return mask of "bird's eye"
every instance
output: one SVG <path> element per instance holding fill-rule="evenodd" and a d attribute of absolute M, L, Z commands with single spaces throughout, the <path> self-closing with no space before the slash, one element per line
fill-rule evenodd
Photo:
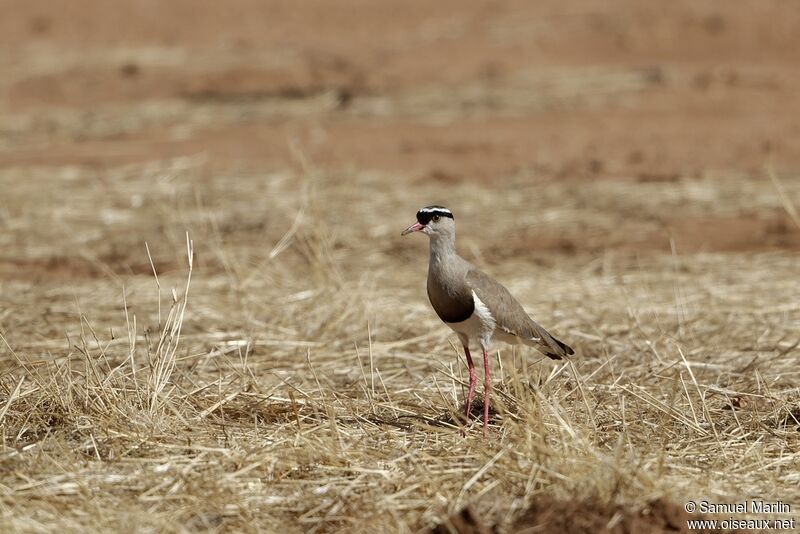
<path fill-rule="evenodd" d="M 432 219 L 434 222 L 438 222 L 440 220 L 440 216 L 438 215 L 434 215 L 432 218 Z"/>

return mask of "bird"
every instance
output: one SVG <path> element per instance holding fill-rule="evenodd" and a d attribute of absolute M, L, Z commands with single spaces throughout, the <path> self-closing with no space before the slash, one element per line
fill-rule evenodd
<path fill-rule="evenodd" d="M 401 237 L 418 231 L 429 237 L 429 262 L 427 280 L 427 293 L 431 304 L 438 317 L 457 334 L 465 353 L 469 374 L 469 384 L 464 412 L 468 422 L 477 382 L 477 375 L 470 351 L 470 346 L 479 347 L 483 354 L 484 374 L 483 434 L 487 437 L 491 387 L 488 353 L 492 340 L 499 340 L 513 345 L 520 344 L 532 346 L 551 359 L 560 360 L 575 353 L 572 348 L 552 335 L 529 316 L 523 307 L 511 294 L 508 289 L 459 255 L 456 250 L 456 229 L 453 213 L 448 208 L 438 205 L 432 205 L 419 209 L 416 214 L 416 222 L 402 231 Z"/>

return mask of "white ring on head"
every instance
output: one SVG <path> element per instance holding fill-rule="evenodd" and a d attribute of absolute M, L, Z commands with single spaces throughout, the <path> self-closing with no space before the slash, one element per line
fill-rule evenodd
<path fill-rule="evenodd" d="M 427 207 L 419 210 L 420 213 L 431 213 L 438 212 L 450 214 L 452 215 L 452 213 L 449 209 L 445 208 L 431 208 Z"/>

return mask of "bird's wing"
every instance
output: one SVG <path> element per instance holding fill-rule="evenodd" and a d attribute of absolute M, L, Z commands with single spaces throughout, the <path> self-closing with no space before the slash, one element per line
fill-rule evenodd
<path fill-rule="evenodd" d="M 504 286 L 476 267 L 467 272 L 466 283 L 490 311 L 495 320 L 497 327 L 510 335 L 518 337 L 523 342 L 535 345 L 546 355 L 553 359 L 560 359 L 566 355 L 573 354 L 573 350 L 565 344 L 557 340 L 529 316 L 522 306 L 510 293 Z"/>

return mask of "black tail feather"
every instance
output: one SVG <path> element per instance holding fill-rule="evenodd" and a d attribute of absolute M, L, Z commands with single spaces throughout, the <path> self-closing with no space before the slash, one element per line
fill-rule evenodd
<path fill-rule="evenodd" d="M 574 351 L 571 347 L 559 340 L 553 337 L 550 339 L 552 339 L 563 352 L 564 354 L 569 355 L 573 355 Z M 564 357 L 562 355 L 555 352 L 548 351 L 544 354 L 552 359 L 560 360 Z"/>

